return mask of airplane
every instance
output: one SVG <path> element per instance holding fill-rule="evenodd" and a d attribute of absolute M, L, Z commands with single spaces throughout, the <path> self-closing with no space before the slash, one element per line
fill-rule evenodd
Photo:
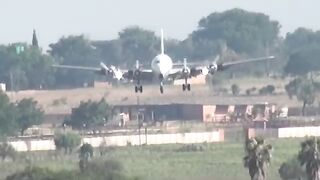
<path fill-rule="evenodd" d="M 183 61 L 183 64 L 179 63 L 173 63 L 173 62 L 169 55 L 165 54 L 163 30 L 161 28 L 161 49 L 160 54 L 154 57 L 151 63 L 151 69 L 145 69 L 140 65 L 138 60 L 136 61 L 136 65 L 135 69 L 131 70 L 126 70 L 120 69 L 112 65 L 109 67 L 101 61 L 100 68 L 94 67 L 71 66 L 69 65 L 52 65 L 53 67 L 60 68 L 64 68 L 86 70 L 94 71 L 99 74 L 114 78 L 120 81 L 125 79 L 131 81 L 135 81 L 135 93 L 143 93 L 143 87 L 141 83 L 144 80 L 149 79 L 158 80 L 160 87 L 160 93 L 162 94 L 164 91 L 164 81 L 170 79 L 174 80 L 177 79 L 184 79 L 184 84 L 182 84 L 182 91 L 191 91 L 191 86 L 188 82 L 189 78 L 198 76 L 199 75 L 214 75 L 216 72 L 225 70 L 232 66 L 240 64 L 256 62 L 269 60 L 273 60 L 276 58 L 273 56 L 262 57 L 233 62 L 219 63 L 219 55 L 210 63 L 206 65 L 197 63 L 188 63 L 185 57 Z M 173 66 L 181 66 L 177 68 Z M 191 68 L 188 66 L 193 66 Z"/>

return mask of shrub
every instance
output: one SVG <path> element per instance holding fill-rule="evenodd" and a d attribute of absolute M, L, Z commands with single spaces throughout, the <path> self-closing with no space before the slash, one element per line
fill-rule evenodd
<path fill-rule="evenodd" d="M 240 89 L 238 85 L 237 84 L 233 84 L 231 87 L 232 94 L 235 95 L 239 95 Z"/>

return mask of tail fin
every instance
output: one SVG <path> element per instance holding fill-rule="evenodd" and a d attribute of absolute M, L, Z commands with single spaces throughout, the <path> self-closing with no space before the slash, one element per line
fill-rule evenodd
<path fill-rule="evenodd" d="M 136 69 L 140 69 L 140 65 L 139 60 L 136 60 Z"/>
<path fill-rule="evenodd" d="M 185 57 L 183 60 L 183 65 L 186 70 L 187 67 L 187 59 Z"/>
<path fill-rule="evenodd" d="M 161 54 L 164 54 L 164 40 L 163 33 L 163 29 L 161 29 Z"/>

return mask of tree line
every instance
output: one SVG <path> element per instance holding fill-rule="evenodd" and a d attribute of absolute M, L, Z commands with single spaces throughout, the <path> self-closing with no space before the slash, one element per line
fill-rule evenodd
<path fill-rule="evenodd" d="M 136 26 L 130 26 L 120 31 L 117 39 L 93 41 L 81 35 L 76 35 L 64 37 L 49 45 L 49 50 L 45 53 L 38 46 L 38 40 L 34 34 L 32 44 L 18 43 L 0 46 L 0 81 L 7 84 L 8 88 L 13 90 L 30 89 L 47 89 L 73 87 L 78 87 L 90 83 L 96 78 L 94 74 L 90 72 L 73 70 L 57 69 L 50 67 L 53 64 L 62 64 L 88 66 L 98 66 L 100 61 L 104 61 L 107 64 L 113 64 L 125 68 L 133 68 L 136 60 L 140 60 L 144 64 L 148 66 L 151 60 L 160 50 L 160 40 L 155 32 Z M 241 9 L 233 9 L 222 12 L 215 12 L 199 20 L 197 29 L 190 33 L 186 39 L 180 40 L 172 38 L 166 40 L 166 53 L 176 60 L 181 60 L 186 57 L 191 61 L 200 61 L 213 59 L 217 54 L 221 54 L 222 60 L 236 60 L 240 58 L 246 58 L 267 55 L 276 55 L 278 60 L 272 68 L 272 72 L 282 73 L 286 75 L 302 75 L 312 71 L 316 71 L 320 68 L 317 61 L 320 45 L 319 31 L 314 31 L 304 28 L 300 28 L 293 32 L 288 34 L 283 38 L 278 35 L 281 27 L 279 22 L 262 13 L 249 12 Z M 232 71 L 251 73 L 262 72 L 266 71 L 264 65 L 251 64 L 245 67 L 246 71 L 242 71 L 235 69 Z"/>

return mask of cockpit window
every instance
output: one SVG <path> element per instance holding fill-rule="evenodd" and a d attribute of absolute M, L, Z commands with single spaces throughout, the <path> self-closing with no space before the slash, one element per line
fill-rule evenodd
<path fill-rule="evenodd" d="M 155 63 L 158 64 L 160 63 L 160 60 L 156 60 Z"/>

